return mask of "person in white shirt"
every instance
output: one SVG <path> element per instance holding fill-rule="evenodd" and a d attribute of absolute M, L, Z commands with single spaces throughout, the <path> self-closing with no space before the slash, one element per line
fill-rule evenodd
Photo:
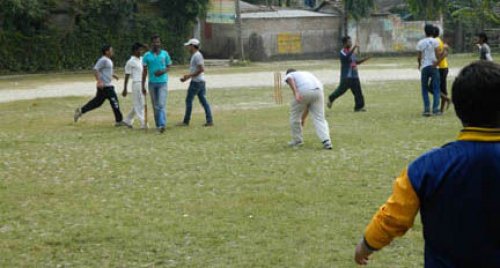
<path fill-rule="evenodd" d="M 199 50 L 200 42 L 198 39 L 191 39 L 183 45 L 188 49 L 191 56 L 189 73 L 184 75 L 180 80 L 181 82 L 185 82 L 191 79 L 185 100 L 186 106 L 185 114 L 183 121 L 177 124 L 177 126 L 189 126 L 191 118 L 193 99 L 197 96 L 205 111 L 205 115 L 206 123 L 202 126 L 209 127 L 214 126 L 210 105 L 206 97 L 206 83 L 204 75 L 205 68 L 204 67 L 204 58 Z"/>
<path fill-rule="evenodd" d="M 424 30 L 427 37 L 419 41 L 416 48 L 418 52 L 417 61 L 418 59 L 418 67 L 421 71 L 421 91 L 423 99 L 424 109 L 423 116 L 431 116 L 430 103 L 428 92 L 432 92 L 433 97 L 432 112 L 433 115 L 440 115 L 442 114 L 439 107 L 440 101 L 440 84 L 439 73 L 437 66 L 442 59 L 442 55 L 439 49 L 439 42 L 433 37 L 434 29 L 434 25 L 426 24 Z M 429 80 L 432 80 L 432 89 L 429 91 Z"/>
<path fill-rule="evenodd" d="M 129 113 L 124 121 L 128 125 L 131 127 L 133 126 L 134 118 L 136 115 L 139 120 L 142 128 L 147 128 L 147 122 L 145 122 L 144 110 L 145 100 L 146 91 L 141 90 L 142 77 L 143 69 L 142 58 L 141 56 L 145 47 L 142 43 L 135 43 L 132 47 L 132 54 L 131 58 L 127 62 L 125 68 L 125 77 L 124 86 L 122 94 L 123 97 L 126 97 L 128 93 L 127 88 L 130 76 L 132 80 L 132 99 L 133 105 L 132 109 Z"/>
<path fill-rule="evenodd" d="M 478 36 L 477 46 L 479 50 L 480 56 L 480 60 L 494 61 L 493 60 L 491 53 L 491 50 L 488 44 L 488 38 L 486 34 L 487 33 L 481 32 Z"/>
<path fill-rule="evenodd" d="M 291 127 L 292 141 L 288 144 L 293 147 L 299 146 L 303 144 L 302 124 L 302 115 L 307 108 L 311 115 L 316 131 L 317 135 L 322 143 L 324 149 L 332 150 L 332 144 L 330 139 L 329 126 L 325 118 L 323 85 L 311 72 L 297 71 L 294 69 L 289 69 L 286 73 L 285 81 L 291 89 L 294 96 L 291 106 L 290 123 Z"/>

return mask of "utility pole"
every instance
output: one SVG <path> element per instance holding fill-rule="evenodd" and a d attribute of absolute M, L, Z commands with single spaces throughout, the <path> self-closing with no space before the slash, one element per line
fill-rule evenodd
<path fill-rule="evenodd" d="M 242 22 L 240 4 L 240 0 L 235 0 L 236 16 L 236 20 L 238 47 L 239 47 L 241 60 L 243 61 L 245 60 L 244 47 L 242 36 Z"/>

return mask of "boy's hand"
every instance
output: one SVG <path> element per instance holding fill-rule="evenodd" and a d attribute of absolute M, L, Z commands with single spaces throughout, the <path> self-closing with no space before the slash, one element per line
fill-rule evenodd
<path fill-rule="evenodd" d="M 364 240 L 361 240 L 356 247 L 355 251 L 355 255 L 354 258 L 356 263 L 360 265 L 367 265 L 369 260 L 369 256 L 373 253 L 373 251 L 367 248 L 364 242 Z"/>
<path fill-rule="evenodd" d="M 120 78 L 116 75 L 112 75 L 114 76 L 112 77 L 118 81 L 119 79 Z"/>
<path fill-rule="evenodd" d="M 142 93 L 145 97 L 147 94 L 147 92 L 145 88 L 142 88 Z"/>
<path fill-rule="evenodd" d="M 99 90 L 100 89 L 104 88 L 104 82 L 102 80 L 98 80 L 96 86 Z"/>
<path fill-rule="evenodd" d="M 303 98 L 302 95 L 301 95 L 298 93 L 296 93 L 295 96 L 295 100 L 300 103 L 301 102 Z"/>
<path fill-rule="evenodd" d="M 183 82 L 187 81 L 190 77 L 190 75 L 186 74 L 188 75 L 184 75 L 180 80 L 182 82 Z"/>

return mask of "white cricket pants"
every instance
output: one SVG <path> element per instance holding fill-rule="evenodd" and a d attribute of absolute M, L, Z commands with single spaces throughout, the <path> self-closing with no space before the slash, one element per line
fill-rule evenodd
<path fill-rule="evenodd" d="M 134 118 L 136 115 L 141 124 L 141 127 L 145 127 L 144 110 L 144 95 L 142 94 L 141 83 L 142 82 L 133 82 L 132 87 L 132 101 L 133 105 L 132 109 L 127 116 L 125 120 L 128 124 L 133 124 L 134 120 Z"/>
<path fill-rule="evenodd" d="M 323 142 L 327 140 L 330 141 L 329 125 L 325 118 L 324 101 L 324 94 L 322 89 L 311 89 L 300 93 L 303 98 L 300 103 L 294 99 L 291 104 L 291 109 L 290 120 L 292 140 L 296 142 L 303 141 L 303 136 L 302 132 L 301 119 L 303 113 L 307 108 L 309 111 L 309 116 L 312 118 L 314 127 L 315 127 L 317 136 L 318 136 L 321 142 Z"/>

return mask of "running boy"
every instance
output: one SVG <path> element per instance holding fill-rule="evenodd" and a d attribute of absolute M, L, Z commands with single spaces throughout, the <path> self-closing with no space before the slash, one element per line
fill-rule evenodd
<path fill-rule="evenodd" d="M 122 94 L 123 97 L 126 97 L 128 93 L 127 89 L 129 78 L 132 77 L 132 97 L 133 105 L 132 109 L 129 113 L 124 122 L 132 127 L 135 115 L 140 120 L 141 128 L 147 128 L 145 120 L 144 111 L 145 99 L 146 91 L 141 91 L 142 75 L 143 71 L 142 58 L 141 56 L 143 51 L 144 45 L 140 43 L 135 43 L 132 47 L 132 54 L 131 58 L 127 62 L 125 68 L 125 77 L 124 86 Z"/>
<path fill-rule="evenodd" d="M 500 65 L 491 62 L 481 61 L 465 67 L 453 83 L 452 98 L 456 112 L 464 127 L 456 141 L 425 153 L 408 166 L 394 182 L 393 193 L 372 219 L 355 251 L 355 262 L 362 265 L 367 264 L 369 256 L 375 251 L 387 246 L 395 237 L 404 235 L 413 224 L 418 211 L 420 211 L 425 242 L 425 267 L 500 267 L 500 129 Z"/>
<path fill-rule="evenodd" d="M 104 45 L 101 50 L 103 56 L 99 59 L 94 67 L 96 82 L 97 80 L 97 91 L 95 97 L 82 107 L 76 108 L 74 115 L 74 122 L 76 123 L 82 115 L 101 106 L 107 98 L 109 101 L 115 117 L 115 126 L 128 126 L 128 124 L 122 120 L 123 117 L 119 107 L 119 103 L 112 81 L 114 77 L 117 81 L 119 78 L 113 72 L 113 63 L 111 59 L 113 55 L 113 48 L 109 45 Z"/>
<path fill-rule="evenodd" d="M 364 107 L 365 105 L 358 73 L 358 66 L 370 58 L 370 56 L 360 60 L 357 60 L 355 52 L 357 48 L 359 53 L 359 48 L 358 44 L 352 47 L 352 42 L 350 36 L 346 36 L 342 38 L 343 48 L 340 52 L 341 69 L 340 80 L 339 86 L 337 88 L 329 97 L 327 104 L 327 108 L 331 108 L 333 103 L 337 98 L 341 96 L 350 88 L 355 98 L 355 103 L 354 112 L 362 112 L 366 111 Z"/>

